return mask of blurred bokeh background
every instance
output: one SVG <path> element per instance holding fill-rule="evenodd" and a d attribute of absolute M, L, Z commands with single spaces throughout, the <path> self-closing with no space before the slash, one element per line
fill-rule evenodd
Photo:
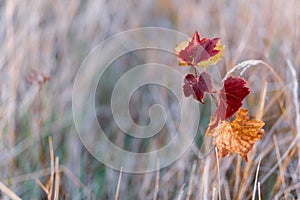
<path fill-rule="evenodd" d="M 114 0 L 86 1 L 79 0 L 65 1 L 51 0 L 33 1 L 7 0 L 0 2 L 0 175 L 0 181 L 22 199 L 48 199 L 46 194 L 39 183 L 46 185 L 54 165 L 48 138 L 53 138 L 53 153 L 59 160 L 60 181 L 55 184 L 54 178 L 50 183 L 59 187 L 59 199 L 114 199 L 117 193 L 121 199 L 216 199 L 220 186 L 222 199 L 252 199 L 256 170 L 261 158 L 260 169 L 258 174 L 259 188 L 262 199 L 284 198 L 289 199 L 300 199 L 300 116 L 299 112 L 300 24 L 300 1 L 294 0 L 280 1 L 270 0 L 238 1 L 180 0 L 142 1 L 132 0 L 118 1 Z M 262 60 L 269 65 L 249 66 L 243 76 L 249 83 L 252 93 L 243 104 L 249 108 L 251 116 L 262 119 L 265 123 L 265 135 L 249 155 L 249 163 L 245 162 L 235 154 L 220 160 L 220 185 L 218 179 L 216 159 L 214 152 L 209 153 L 206 158 L 201 158 L 201 146 L 210 115 L 204 109 L 194 145 L 175 163 L 157 172 L 138 174 L 123 173 L 119 188 L 117 187 L 120 172 L 109 168 L 97 161 L 82 145 L 74 127 L 72 111 L 72 92 L 75 75 L 83 60 L 94 47 L 102 41 L 113 35 L 126 30 L 148 26 L 173 29 L 191 36 L 197 29 L 202 36 L 211 37 L 221 37 L 222 44 L 226 46 L 224 57 L 218 65 L 218 70 L 223 76 L 238 63 L 250 59 Z M 110 107 L 110 97 L 115 81 L 132 66 L 154 61 L 172 65 L 176 69 L 180 68 L 177 64 L 176 56 L 166 56 L 165 60 L 161 60 L 146 51 L 134 53 L 114 64 L 107 74 L 105 84 L 97 97 L 100 125 L 112 135 L 108 137 L 122 148 L 136 152 L 149 151 L 164 145 L 164 133 L 157 138 L 141 141 L 122 135 L 113 122 Z M 156 88 L 151 85 L 140 89 L 133 96 L 131 114 L 134 120 L 142 125 L 148 122 L 147 111 L 154 101 L 152 94 L 165 96 L 170 101 L 169 108 L 175 119 L 178 111 L 174 97 L 166 92 L 164 88 Z M 7 199 L 8 192 L 1 187 L 0 198 Z M 239 75 L 243 69 L 233 71 L 233 75 Z"/>

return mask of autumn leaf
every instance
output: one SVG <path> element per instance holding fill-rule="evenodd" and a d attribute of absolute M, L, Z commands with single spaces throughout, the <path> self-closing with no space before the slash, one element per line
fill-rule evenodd
<path fill-rule="evenodd" d="M 187 97 L 192 95 L 193 97 L 194 98 L 204 104 L 203 97 L 204 99 L 204 92 L 210 93 L 212 91 L 213 87 L 211 77 L 207 72 L 204 72 L 200 74 L 199 78 L 196 77 L 192 74 L 187 74 L 184 80 L 183 91 L 184 91 L 184 95 Z"/>
<path fill-rule="evenodd" d="M 242 106 L 242 102 L 245 97 L 250 93 L 250 89 L 246 86 L 247 82 L 243 79 L 239 77 L 234 77 L 230 76 L 224 81 L 224 85 L 222 89 L 220 90 L 218 95 L 219 99 L 218 107 L 217 108 L 215 112 L 215 118 L 216 116 L 215 124 L 212 124 L 211 127 L 212 129 L 216 127 L 218 124 L 220 120 L 224 120 L 229 118 Z"/>
<path fill-rule="evenodd" d="M 179 63 L 180 65 L 184 66 L 188 65 L 193 66 L 200 66 L 205 67 L 216 63 L 222 58 L 224 49 L 225 47 L 221 45 L 220 40 L 220 38 L 215 38 L 211 40 L 211 39 L 204 37 L 201 40 L 199 34 L 196 30 L 194 35 L 190 41 L 184 41 L 180 43 L 180 44 L 176 46 L 175 51 L 178 57 Z"/>
<path fill-rule="evenodd" d="M 240 155 L 246 162 L 248 161 L 247 154 L 252 148 L 256 141 L 260 140 L 264 134 L 264 130 L 260 128 L 264 127 L 264 122 L 258 120 L 250 119 L 248 115 L 248 109 L 240 108 L 237 113 L 236 118 L 231 122 L 224 121 L 220 121 L 217 127 L 210 129 L 211 125 L 215 123 L 214 120 L 216 118 L 212 117 L 208 128 L 205 134 L 212 136 L 214 143 L 218 149 L 218 157 L 224 157 L 231 153 L 236 153 Z"/>

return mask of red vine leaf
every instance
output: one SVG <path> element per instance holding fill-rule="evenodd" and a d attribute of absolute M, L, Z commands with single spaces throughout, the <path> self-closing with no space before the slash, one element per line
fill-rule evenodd
<path fill-rule="evenodd" d="M 243 157 L 246 162 L 248 161 L 247 154 L 252 148 L 256 141 L 261 139 L 264 133 L 264 129 L 260 129 L 264 126 L 264 122 L 258 120 L 250 119 L 248 115 L 248 109 L 240 108 L 235 118 L 232 122 L 223 121 L 214 128 L 210 127 L 215 124 L 213 116 L 206 132 L 206 134 L 212 136 L 214 143 L 218 149 L 218 157 L 224 157 L 231 153 L 236 153 Z"/>
<path fill-rule="evenodd" d="M 229 118 L 242 106 L 242 102 L 245 97 L 250 93 L 250 89 L 246 86 L 247 82 L 243 79 L 239 77 L 234 77 L 230 76 L 224 81 L 224 85 L 222 89 L 220 90 L 218 95 L 219 99 L 218 107 L 217 108 L 215 114 L 216 119 L 214 124 L 211 125 L 211 128 L 215 128 L 218 124 L 220 120 L 224 120 Z"/>
<path fill-rule="evenodd" d="M 204 37 L 201 40 L 199 34 L 196 30 L 194 35 L 190 41 L 184 41 L 179 44 L 175 49 L 176 54 L 177 54 L 180 66 L 181 65 L 200 66 L 205 67 L 209 65 L 217 63 L 222 57 L 223 56 L 223 52 L 225 47 L 220 44 L 220 38 L 215 38 L 211 40 L 211 39 Z"/>
<path fill-rule="evenodd" d="M 243 79 L 239 77 L 234 77 L 230 76 L 224 81 L 224 85 L 222 89 L 220 90 L 219 95 L 219 105 L 217 110 L 216 111 L 216 116 L 220 118 L 222 120 L 229 118 L 242 106 L 242 102 L 245 97 L 250 93 L 250 89 L 246 86 L 247 82 Z"/>
<path fill-rule="evenodd" d="M 211 77 L 207 72 L 204 72 L 200 74 L 199 78 L 196 77 L 192 74 L 187 74 L 184 80 L 183 91 L 184 91 L 184 95 L 187 97 L 192 95 L 192 96 L 203 104 L 204 104 L 203 97 L 204 99 L 204 92 L 211 93 L 213 88 Z"/>

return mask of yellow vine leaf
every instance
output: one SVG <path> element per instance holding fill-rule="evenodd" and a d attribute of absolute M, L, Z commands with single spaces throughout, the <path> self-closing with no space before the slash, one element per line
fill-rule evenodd
<path fill-rule="evenodd" d="M 218 157 L 224 157 L 231 153 L 236 153 L 240 155 L 247 163 L 248 159 L 247 154 L 252 148 L 256 141 L 260 140 L 264 134 L 264 130 L 260 128 L 264 127 L 264 122 L 257 120 L 253 119 L 249 119 L 248 110 L 243 108 L 240 108 L 237 113 L 236 117 L 232 122 L 224 121 L 219 122 L 218 126 L 212 129 L 211 130 L 211 125 L 214 124 L 215 119 L 212 117 L 210 123 L 206 132 L 206 134 L 212 136 L 214 144 L 218 147 Z"/>

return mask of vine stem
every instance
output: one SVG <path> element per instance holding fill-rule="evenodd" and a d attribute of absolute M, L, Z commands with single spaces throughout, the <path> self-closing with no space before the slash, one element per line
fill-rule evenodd
<path fill-rule="evenodd" d="M 218 108 L 219 103 L 217 99 L 214 95 L 213 93 L 210 93 L 211 96 L 214 101 L 214 102 Z"/>
<path fill-rule="evenodd" d="M 195 65 L 191 66 L 193 67 L 195 73 L 195 77 L 198 78 L 198 71 Z"/>
<path fill-rule="evenodd" d="M 214 95 L 214 94 L 219 92 L 216 91 L 212 91 L 210 94 L 214 101 L 214 102 L 218 108 L 218 104 L 219 104 L 217 99 Z M 197 69 L 196 65 L 192 65 L 193 69 L 194 69 L 195 77 L 198 78 L 199 71 Z M 205 69 L 204 70 L 205 72 Z"/>

